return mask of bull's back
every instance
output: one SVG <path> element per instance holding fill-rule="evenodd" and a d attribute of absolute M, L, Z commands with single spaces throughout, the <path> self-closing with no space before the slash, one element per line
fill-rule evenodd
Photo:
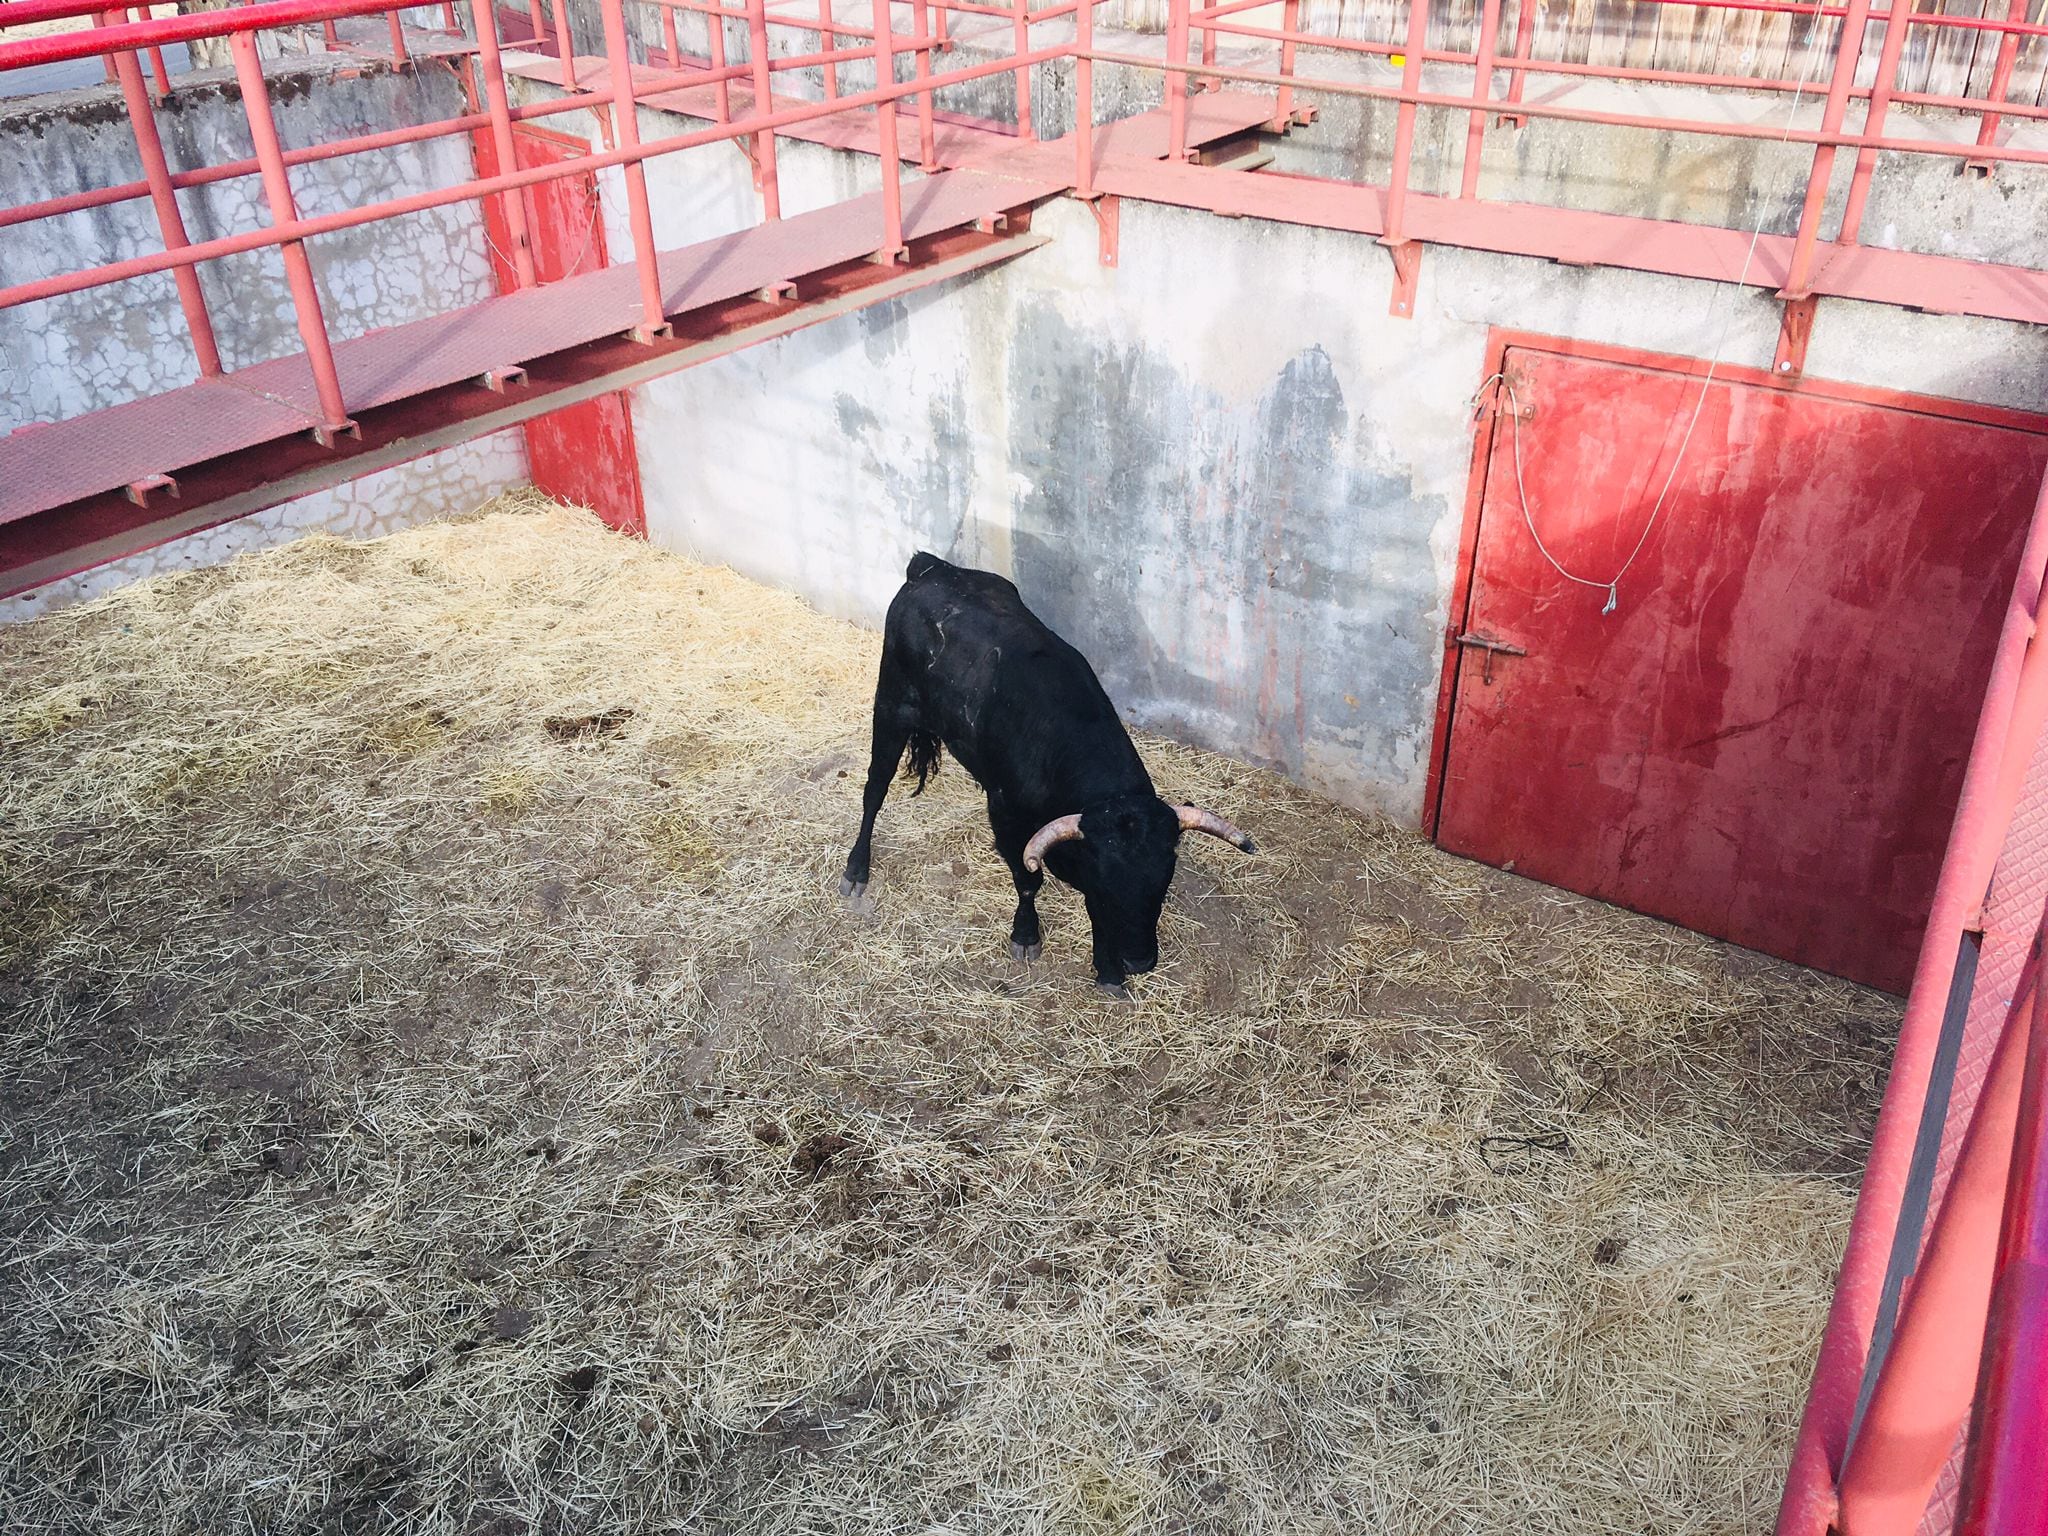
<path fill-rule="evenodd" d="M 1075 710 L 1116 718 L 1087 660 L 1028 609 L 1013 582 L 992 573 L 967 569 L 922 552 L 911 560 L 906 581 L 891 605 L 886 622 L 884 663 L 915 693 L 927 722 L 964 761 L 976 754 L 975 745 L 994 727 L 1024 724 L 1056 703 L 1058 712 L 1071 717 Z"/>

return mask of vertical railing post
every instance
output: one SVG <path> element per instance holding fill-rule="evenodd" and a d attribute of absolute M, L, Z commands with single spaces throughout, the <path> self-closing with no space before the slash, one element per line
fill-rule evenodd
<path fill-rule="evenodd" d="M 171 90 L 166 64 L 160 47 L 152 46 L 145 50 L 150 71 L 155 87 L 155 99 L 160 104 L 169 98 Z M 146 21 L 151 19 L 150 7 L 145 6 L 130 6 L 123 12 L 113 13 L 110 19 L 120 21 Z"/>
<path fill-rule="evenodd" d="M 510 174 L 518 168 L 492 0 L 471 0 L 492 137 L 500 174 Z M 534 287 L 536 280 L 523 191 L 515 188 L 500 195 L 499 205 L 506 224 L 517 285 L 522 288 Z"/>
<path fill-rule="evenodd" d="M 893 96 L 878 102 L 877 109 L 884 220 L 884 240 L 876 259 L 894 263 L 905 254 L 901 209 L 901 168 L 898 147 L 897 110 Z M 877 89 L 887 89 L 894 84 L 894 42 L 891 30 L 890 0 L 872 0 L 874 71 Z"/>
<path fill-rule="evenodd" d="M 1426 42 L 1427 0 L 1410 0 L 1401 91 L 1386 208 L 1383 243 L 1391 246 L 1405 243 L 1405 202 L 1408 188 L 1418 107 L 1413 99 L 1418 92 Z"/>
<path fill-rule="evenodd" d="M 564 0 L 551 0 L 551 9 L 556 45 L 556 56 L 561 66 L 563 87 L 572 92 L 578 89 L 574 57 L 574 45 L 564 5 Z"/>
<path fill-rule="evenodd" d="M 627 222 L 633 231 L 633 260 L 641 291 L 641 323 L 633 329 L 633 339 L 644 343 L 669 334 L 668 313 L 662 302 L 662 265 L 653 246 L 653 215 L 647 206 L 647 166 L 638 160 L 628 160 L 621 167 L 627 179 Z M 639 98 L 633 94 L 633 47 L 627 41 L 627 7 L 624 0 L 601 0 L 598 9 L 604 18 L 604 68 L 612 85 L 612 133 L 623 151 L 633 155 L 639 148 Z"/>
<path fill-rule="evenodd" d="M 1792 300 L 1808 296 L 1816 240 L 1838 146 L 1830 142 L 1816 144 L 1783 296 Z M 1869 0 L 1849 0 L 1840 36 L 1834 70 L 1823 115 L 1822 133 L 1831 136 L 1839 134 L 1853 83 L 1869 12 Z"/>
<path fill-rule="evenodd" d="M 1165 91 L 1169 117 L 1168 162 L 1186 161 L 1189 81 L 1184 69 L 1187 60 L 1189 17 L 1189 0 L 1169 0 L 1165 45 Z"/>
<path fill-rule="evenodd" d="M 135 53 L 124 51 L 110 56 L 123 95 L 165 250 L 182 250 L 190 244 L 152 108 Z M 223 369 L 197 269 L 189 265 L 172 269 L 180 304 L 192 341 L 202 377 L 218 376 Z M 108 21 L 121 20 L 120 12 L 109 13 Z"/>
<path fill-rule="evenodd" d="M 1284 0 L 1281 27 L 1285 36 L 1280 44 L 1279 59 L 1279 72 L 1285 81 L 1291 79 L 1295 71 L 1297 45 L 1293 38 L 1300 28 L 1300 0 Z M 1293 86 L 1283 83 L 1277 90 L 1275 116 L 1273 125 L 1276 130 L 1288 127 L 1292 116 Z"/>
<path fill-rule="evenodd" d="M 1490 111 L 1491 81 L 1503 0 L 1485 0 L 1477 43 L 1472 96 L 1477 105 L 1470 115 L 1461 176 L 1459 198 L 1469 200 L 1475 197 L 1481 169 L 1485 131 Z"/>
<path fill-rule="evenodd" d="M 2018 32 L 2007 31 L 2002 34 L 1988 94 L 1990 103 L 2001 105 L 2005 103 L 2010 85 L 2020 39 Z M 1987 110 L 1980 113 L 1980 126 L 1976 142 L 1981 148 L 1993 145 L 2002 114 Z M 2010 0 L 2007 21 L 2014 24 L 2023 24 L 2027 21 L 2028 0 Z M 1993 161 L 1970 161 L 1965 165 L 1989 175 L 1993 168 Z"/>
<path fill-rule="evenodd" d="M 833 29 L 833 0 L 818 0 L 819 27 L 821 50 L 829 55 L 837 50 L 837 35 Z M 839 94 L 838 67 L 836 61 L 827 59 L 822 68 L 823 88 L 825 100 L 836 100 Z"/>
<path fill-rule="evenodd" d="M 680 39 L 677 17 L 678 4 L 673 0 L 657 0 L 660 15 L 664 46 L 670 68 L 677 69 L 681 67 Z"/>
<path fill-rule="evenodd" d="M 768 37 L 765 15 L 765 0 L 747 0 L 750 59 L 754 115 L 761 118 L 773 111 Z M 762 195 L 764 218 L 772 221 L 780 218 L 779 182 L 774 129 L 762 129 L 755 136 L 756 167 Z"/>
<path fill-rule="evenodd" d="M 542 8 L 542 0 L 528 0 L 528 15 L 533 51 L 539 51 L 546 38 L 546 28 Z"/>
<path fill-rule="evenodd" d="M 1512 56 L 1512 61 L 1527 62 L 1531 57 L 1534 29 L 1537 12 L 1537 0 L 1518 0 L 1516 39 Z M 1511 106 L 1521 102 L 1527 73 L 1520 69 L 1508 68 L 1505 103 Z M 1519 127 L 1527 121 L 1524 115 L 1504 112 L 1499 120 L 1504 124 L 1512 123 Z"/>
<path fill-rule="evenodd" d="M 1205 12 L 1201 19 L 1203 24 L 1199 28 L 1201 34 L 1200 53 L 1201 63 L 1206 67 L 1214 67 L 1217 61 L 1218 35 Z M 1220 84 L 1212 79 L 1203 82 L 1208 88 L 1215 88 Z"/>
<path fill-rule="evenodd" d="M 1917 0 L 1890 0 L 1885 16 L 1885 32 L 1869 104 L 1864 117 L 1863 135 L 1872 137 L 1880 135 L 1895 87 L 1899 65 L 1910 30 L 1907 19 Z M 1847 245 L 1857 240 L 1878 150 L 1862 146 L 1858 152 L 1847 196 L 1838 240 Z"/>
<path fill-rule="evenodd" d="M 1075 173 L 1077 194 L 1085 199 L 1093 196 L 1093 153 L 1094 119 L 1092 68 L 1092 16 L 1095 0 L 1076 0 L 1075 108 L 1076 168 Z"/>
<path fill-rule="evenodd" d="M 730 82 L 725 73 L 728 63 L 728 55 L 721 0 L 712 0 L 712 5 L 705 13 L 707 32 L 707 48 L 709 61 L 716 78 L 714 86 L 714 109 L 717 122 L 724 123 L 731 120 Z"/>
<path fill-rule="evenodd" d="M 1019 136 L 1026 142 L 1035 142 L 1037 137 L 1035 130 L 1030 65 L 1022 65 L 1016 71 L 1015 97 Z M 1030 52 L 1029 0 L 1013 0 L 1013 46 L 1016 55 L 1021 58 Z"/>
<path fill-rule="evenodd" d="M 336 436 L 354 428 L 347 416 L 337 369 L 304 241 L 291 238 L 279 247 L 297 324 L 312 374 L 321 417 L 315 436 L 331 447 Z M 272 223 L 278 226 L 296 221 L 297 212 L 253 32 L 239 30 L 230 36 L 232 58 Z"/>
<path fill-rule="evenodd" d="M 392 62 L 395 69 L 404 69 L 410 60 L 404 36 L 402 16 L 400 10 L 394 9 L 387 13 L 387 20 L 392 53 Z"/>
<path fill-rule="evenodd" d="M 932 73 L 930 51 L 932 46 L 929 0 L 912 0 L 914 64 L 914 78 L 924 87 L 917 95 L 917 113 L 920 153 L 920 168 L 927 173 L 937 170 L 935 125 L 933 93 L 929 83 Z"/>
<path fill-rule="evenodd" d="M 635 157 L 621 166 L 626 186 L 630 229 L 642 308 L 642 321 L 630 334 L 644 343 L 669 334 L 664 305 L 643 162 Z M 611 87 L 614 133 L 619 151 L 637 153 L 640 143 L 636 96 L 632 81 L 632 62 L 622 0 L 600 0 L 607 71 Z"/>

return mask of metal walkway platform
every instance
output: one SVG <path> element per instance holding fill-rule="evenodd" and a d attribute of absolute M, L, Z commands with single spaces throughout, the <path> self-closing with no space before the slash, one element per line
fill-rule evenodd
<path fill-rule="evenodd" d="M 661 294 L 674 336 L 643 342 L 627 335 L 642 317 L 635 268 L 617 265 L 337 343 L 334 355 L 354 433 L 324 444 L 313 437 L 321 422 L 311 366 L 301 353 L 0 439 L 0 597 L 199 530 L 1004 260 L 1045 242 L 1028 233 L 1030 207 L 1072 187 L 1072 143 L 1028 144 L 1002 134 L 949 124 L 940 152 L 959 166 L 903 183 L 901 207 L 909 260 L 889 266 L 868 259 L 885 241 L 879 192 L 659 255 Z M 1267 124 L 1269 98 L 1211 91 L 1191 102 L 1189 144 L 1207 145 Z M 1096 130 L 1105 166 L 1160 160 L 1168 151 L 1165 113 L 1152 110 Z M 872 154 L 880 147 L 875 116 L 849 112 L 799 125 L 802 138 Z M 710 112 L 709 87 L 678 89 L 673 110 Z M 899 154 L 917 159 L 916 121 L 899 116 Z M 579 84 L 603 86 L 601 59 L 579 69 Z"/>

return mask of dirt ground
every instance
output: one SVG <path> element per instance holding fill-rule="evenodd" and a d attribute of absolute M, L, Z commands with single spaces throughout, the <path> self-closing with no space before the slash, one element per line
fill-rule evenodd
<path fill-rule="evenodd" d="M 851 918 L 830 891 L 855 826 L 876 640 L 729 574 L 656 553 L 532 497 L 370 545 L 316 539 L 0 632 L 0 1488 L 11 1532 L 51 1532 L 1742 1532 L 1769 1524 L 1896 1018 L 1894 1001 L 1439 854 L 1408 833 L 1211 754 L 1147 740 L 1160 789 L 1217 807 L 1259 839 L 1254 859 L 1202 838 L 1185 847 L 1155 972 L 1121 1005 L 1093 991 L 1079 900 L 1048 886 L 1046 955 L 1029 971 L 1006 955 L 1010 892 L 971 782 L 950 762 L 924 798 L 892 797 L 877 838 L 875 916 Z"/>

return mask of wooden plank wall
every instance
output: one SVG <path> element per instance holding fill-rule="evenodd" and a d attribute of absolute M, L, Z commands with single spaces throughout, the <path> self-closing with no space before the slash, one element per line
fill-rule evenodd
<path fill-rule="evenodd" d="M 1812 82 L 1824 91 L 1842 24 L 1760 12 L 1657 3 L 1653 0 L 1503 0 L 1500 52 L 1511 52 L 1523 4 L 1535 6 L 1533 55 L 1545 59 Z M 1939 95 L 1984 97 L 1990 89 L 2001 36 L 1988 30 L 1912 28 L 1900 68 L 1898 89 Z M 1396 41 L 1405 36 L 1408 0 L 1306 0 L 1302 8 L 1308 31 L 1367 40 Z M 1433 47 L 1468 51 L 1476 44 L 1481 0 L 1425 0 L 1430 6 L 1429 38 Z M 2048 0 L 1899 0 L 1918 12 L 2048 22 Z M 2048 36 L 2021 39 L 2007 100 L 2032 105 L 2048 103 Z M 1108 0 L 1097 24 L 1163 32 L 1167 0 Z M 1885 27 L 1876 21 L 1868 27 L 1858 75 L 1862 84 L 1872 79 Z M 1270 25 L 1259 11 L 1243 18 Z"/>

